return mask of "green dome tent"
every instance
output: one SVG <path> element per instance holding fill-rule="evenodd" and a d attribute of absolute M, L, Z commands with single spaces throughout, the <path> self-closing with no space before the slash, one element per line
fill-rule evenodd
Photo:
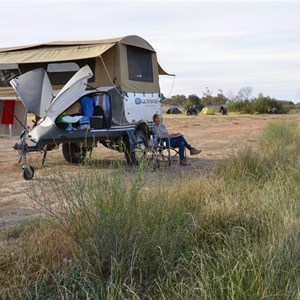
<path fill-rule="evenodd" d="M 200 114 L 207 115 L 214 115 L 214 110 L 213 109 L 208 107 L 204 107 L 201 111 Z"/>

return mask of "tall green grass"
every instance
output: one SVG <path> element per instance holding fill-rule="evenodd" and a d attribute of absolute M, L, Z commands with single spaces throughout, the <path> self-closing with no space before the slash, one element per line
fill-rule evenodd
<path fill-rule="evenodd" d="M 296 124 L 285 122 L 275 122 L 268 125 L 262 133 L 257 149 L 245 148 L 224 161 L 217 171 L 208 177 L 190 178 L 183 179 L 175 176 L 172 183 L 160 172 L 161 178 L 156 178 L 143 166 L 130 173 L 121 167 L 104 172 L 96 166 L 84 166 L 71 176 L 63 171 L 48 175 L 48 180 L 33 182 L 30 193 L 33 200 L 53 221 L 27 228 L 16 242 L 11 244 L 0 257 L 0 293 L 6 299 L 298 299 L 300 286 L 300 219 L 299 128 Z"/>

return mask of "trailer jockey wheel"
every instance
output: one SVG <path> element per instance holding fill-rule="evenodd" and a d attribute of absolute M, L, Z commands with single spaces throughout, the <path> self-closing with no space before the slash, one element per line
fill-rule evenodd
<path fill-rule="evenodd" d="M 32 180 L 34 176 L 34 168 L 32 166 L 28 165 L 24 165 L 22 169 L 23 169 L 23 178 L 26 180 Z"/>

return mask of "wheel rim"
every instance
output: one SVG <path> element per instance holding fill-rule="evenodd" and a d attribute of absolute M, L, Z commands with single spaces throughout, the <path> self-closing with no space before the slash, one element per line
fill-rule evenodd
<path fill-rule="evenodd" d="M 144 159 L 146 152 L 145 140 L 142 136 L 138 136 L 137 139 L 137 145 L 134 152 L 135 160 L 138 164 Z"/>
<path fill-rule="evenodd" d="M 133 162 L 138 165 L 143 161 L 146 156 L 147 150 L 147 139 L 145 133 L 142 131 L 138 130 L 135 134 L 135 140 L 136 144 L 133 155 Z"/>
<path fill-rule="evenodd" d="M 124 150 L 126 160 L 128 164 L 133 165 L 138 165 L 142 162 L 143 162 L 146 156 L 147 152 L 148 145 L 148 141 L 144 132 L 140 130 L 137 130 L 134 135 L 135 139 L 135 145 L 133 150 L 131 147 L 131 143 L 129 139 L 130 138 L 126 139 L 125 144 L 125 152 Z"/>

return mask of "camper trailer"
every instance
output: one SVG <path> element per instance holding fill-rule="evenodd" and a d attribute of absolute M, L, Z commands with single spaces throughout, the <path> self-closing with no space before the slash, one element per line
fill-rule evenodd
<path fill-rule="evenodd" d="M 129 163 L 138 163 L 145 153 L 152 125 L 152 116 L 156 113 L 161 114 L 161 100 L 162 96 L 159 85 L 159 75 L 169 75 L 158 64 L 155 49 L 147 41 L 135 35 L 106 40 L 88 41 L 56 42 L 27 46 L 0 49 L 0 134 L 20 135 L 20 141 L 13 147 L 20 152 L 20 159 L 23 163 L 23 177 L 29 181 L 34 175 L 34 168 L 27 164 L 26 153 L 37 151 L 44 151 L 43 164 L 46 157 L 47 152 L 60 145 L 65 159 L 71 163 L 80 163 L 85 159 L 86 153 L 99 143 L 114 150 L 124 152 L 126 159 Z M 26 124 L 28 112 L 34 116 L 33 124 Z"/>

